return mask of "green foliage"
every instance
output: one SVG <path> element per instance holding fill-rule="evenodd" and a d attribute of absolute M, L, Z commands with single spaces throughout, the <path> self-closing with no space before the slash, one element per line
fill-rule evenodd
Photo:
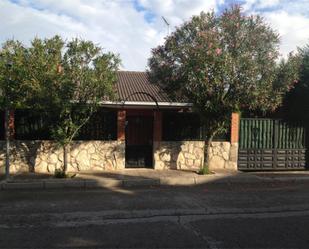
<path fill-rule="evenodd" d="M 210 171 L 208 166 L 204 166 L 199 170 L 198 174 L 203 175 L 214 174 Z"/>
<path fill-rule="evenodd" d="M 300 58 L 299 75 L 299 80 L 295 81 L 295 85 L 291 91 L 286 94 L 284 101 L 283 108 L 282 106 L 284 116 L 289 120 L 296 121 L 303 121 L 309 124 L 309 45 L 307 45 L 302 48 L 298 48 L 298 53 Z"/>
<path fill-rule="evenodd" d="M 29 49 L 29 75 L 28 80 L 37 86 L 37 91 L 32 100 L 32 106 L 36 106 L 48 115 L 52 114 L 54 124 L 51 128 L 53 137 L 63 146 L 68 145 L 77 134 L 80 129 L 97 109 L 99 102 L 107 98 L 111 99 L 115 96 L 113 87 L 116 80 L 116 71 L 120 62 L 118 56 L 111 53 L 104 53 L 102 49 L 90 41 L 86 41 L 77 39 L 67 42 L 63 41 L 58 35 L 52 38 L 43 40 L 37 38 L 32 41 L 32 45 Z"/>
<path fill-rule="evenodd" d="M 31 96 L 34 85 L 33 85 L 25 79 L 27 73 L 26 69 L 27 51 L 26 49 L 19 41 L 9 40 L 4 43 L 0 49 L 0 108 L 2 109 L 7 108 L 11 109 L 13 108 L 24 107 L 27 99 Z"/>
<path fill-rule="evenodd" d="M 49 39 L 42 39 L 36 38 L 32 40 L 31 45 L 27 48 L 17 41 L 9 40 L 4 44 L 0 50 L 0 107 L 5 108 L 16 108 L 22 106 L 27 106 L 40 112 L 48 118 L 53 120 L 53 124 L 50 129 L 54 139 L 63 147 L 67 146 L 78 133 L 81 127 L 89 120 L 91 116 L 98 108 L 99 102 L 107 98 L 112 101 L 114 94 L 114 84 L 116 81 L 116 74 L 120 61 L 119 56 L 108 52 L 103 52 L 103 49 L 92 42 L 76 39 L 67 42 L 63 40 L 59 36 L 55 36 Z"/>
<path fill-rule="evenodd" d="M 283 96 L 292 86 L 297 77 L 298 57 L 292 55 L 285 61 L 277 62 L 279 54 L 278 50 L 279 44 L 279 35 L 268 26 L 260 16 L 245 16 L 238 5 L 233 7 L 224 11 L 220 16 L 216 16 L 214 12 L 202 13 L 198 16 L 194 16 L 190 21 L 185 23 L 167 38 L 164 44 L 152 50 L 152 56 L 149 60 L 149 75 L 153 82 L 158 83 L 175 99 L 187 99 L 194 104 L 195 110 L 199 112 L 207 125 L 209 133 L 206 137 L 211 140 L 215 133 L 225 130 L 232 111 L 252 110 L 272 111 L 280 105 Z"/>

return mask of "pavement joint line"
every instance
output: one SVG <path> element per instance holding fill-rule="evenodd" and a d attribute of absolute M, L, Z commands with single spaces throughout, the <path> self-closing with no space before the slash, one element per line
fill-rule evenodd
<path fill-rule="evenodd" d="M 273 212 L 260 212 L 252 213 L 248 212 L 228 213 L 196 214 L 176 214 L 157 215 L 139 216 L 131 216 L 126 215 L 125 217 L 109 217 L 105 218 L 101 216 L 93 217 L 93 216 L 75 217 L 76 218 L 81 218 L 75 220 L 70 217 L 69 216 L 67 220 L 62 218 L 58 220 L 51 216 L 52 222 L 47 224 L 56 227 L 68 227 L 77 226 L 100 225 L 128 223 L 151 222 L 161 221 L 160 220 L 164 221 L 168 220 L 180 223 L 188 223 L 193 222 L 198 220 L 217 219 L 224 219 L 247 218 L 275 218 L 300 216 L 309 214 L 309 209 L 305 210 L 298 210 L 296 211 L 292 210 Z M 9 224 L 9 228 L 16 227 L 29 227 L 29 224 L 23 223 L 26 225 L 21 225 L 19 218 L 19 222 L 16 226 L 13 222 Z M 5 223 L 0 224 L 0 228 L 7 228 Z M 35 227 L 37 223 L 32 223 L 31 226 Z M 67 214 L 63 214 L 66 216 L 59 216 L 59 218 L 67 216 Z M 42 216 L 42 213 L 38 217 Z M 4 217 L 8 217 L 7 215 Z"/>
<path fill-rule="evenodd" d="M 16 216 L 20 217 L 33 218 L 37 217 L 38 219 L 42 216 L 46 217 L 50 217 L 54 219 L 68 217 L 68 219 L 77 218 L 83 219 L 86 217 L 102 218 L 106 220 L 115 219 L 120 219 L 145 218 L 165 217 L 170 216 L 180 217 L 193 216 L 203 216 L 226 215 L 243 215 L 266 214 L 296 213 L 304 212 L 309 213 L 309 207 L 307 204 L 305 208 L 300 208 L 296 206 L 287 208 L 274 207 L 270 208 L 258 208 L 240 209 L 218 208 L 204 208 L 196 209 L 196 211 L 192 212 L 192 209 L 171 209 L 162 210 L 158 209 L 148 210 L 129 210 L 131 211 L 122 210 L 83 212 L 76 212 L 54 213 L 36 213 L 21 215 L 10 214 L 0 215 L 0 219 L 4 217 L 8 217 L 13 218 Z"/>
<path fill-rule="evenodd" d="M 184 186 L 204 184 L 211 183 L 222 183 L 226 184 L 245 183 L 284 183 L 288 182 L 293 183 L 299 183 L 309 181 L 309 177 L 304 176 L 298 177 L 267 177 L 255 176 L 232 178 L 222 178 L 222 176 L 214 176 L 208 178 L 203 178 L 198 176 L 190 177 L 165 177 L 163 176 L 155 179 L 132 179 L 134 180 L 126 179 L 117 180 L 101 179 L 96 180 L 92 179 L 85 179 L 73 180 L 71 181 L 83 182 L 79 185 L 77 183 L 75 187 L 70 180 L 70 182 L 66 180 L 61 181 L 54 179 L 49 180 L 31 181 L 22 181 L 20 180 L 7 182 L 9 181 L 4 180 L 0 182 L 0 189 L 5 191 L 6 186 L 10 186 L 10 189 L 22 189 L 21 185 L 29 188 L 30 187 L 26 185 L 33 185 L 32 187 L 35 189 L 47 189 L 47 183 L 50 182 L 55 185 L 59 188 L 64 188 L 69 186 L 72 188 L 102 188 L 112 182 L 116 183 L 119 182 L 122 187 L 145 186 L 150 186 L 154 185 L 167 186 L 183 185 Z M 40 181 L 43 185 L 39 185 Z M 97 186 L 94 182 L 98 182 Z M 13 186 L 16 184 L 16 188 Z M 92 186 L 93 182 L 95 184 Z"/>

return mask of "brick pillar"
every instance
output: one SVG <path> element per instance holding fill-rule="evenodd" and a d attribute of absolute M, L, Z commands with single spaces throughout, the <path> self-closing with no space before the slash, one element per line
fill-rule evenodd
<path fill-rule="evenodd" d="M 120 141 L 124 141 L 125 139 L 125 129 L 126 115 L 126 111 L 124 110 L 118 110 L 117 117 L 117 140 Z"/>
<path fill-rule="evenodd" d="M 239 139 L 239 114 L 237 113 L 232 113 L 231 124 L 231 141 L 232 145 L 234 143 L 238 143 Z"/>
<path fill-rule="evenodd" d="M 231 122 L 231 145 L 229 155 L 229 159 L 228 168 L 232 170 L 236 170 L 237 172 L 238 166 L 237 167 L 238 162 L 238 151 L 239 133 L 239 126 L 240 118 L 238 113 L 232 113 Z"/>
<path fill-rule="evenodd" d="M 160 142 L 162 139 L 162 113 L 159 111 L 154 111 L 154 125 L 153 136 L 153 140 L 156 142 Z"/>

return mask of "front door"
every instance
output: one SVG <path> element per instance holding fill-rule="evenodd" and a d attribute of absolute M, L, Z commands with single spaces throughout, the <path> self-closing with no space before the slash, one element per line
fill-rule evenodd
<path fill-rule="evenodd" d="M 126 168 L 151 168 L 153 159 L 153 150 L 152 146 L 153 142 L 153 116 L 127 116 L 126 123 Z"/>

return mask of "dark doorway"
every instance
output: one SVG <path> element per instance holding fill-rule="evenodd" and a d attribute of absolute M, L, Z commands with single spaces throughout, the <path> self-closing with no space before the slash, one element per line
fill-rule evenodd
<path fill-rule="evenodd" d="M 142 116 L 128 116 L 126 120 L 126 133 L 125 131 L 126 137 L 126 168 L 152 168 L 153 160 L 153 116 Z"/>

